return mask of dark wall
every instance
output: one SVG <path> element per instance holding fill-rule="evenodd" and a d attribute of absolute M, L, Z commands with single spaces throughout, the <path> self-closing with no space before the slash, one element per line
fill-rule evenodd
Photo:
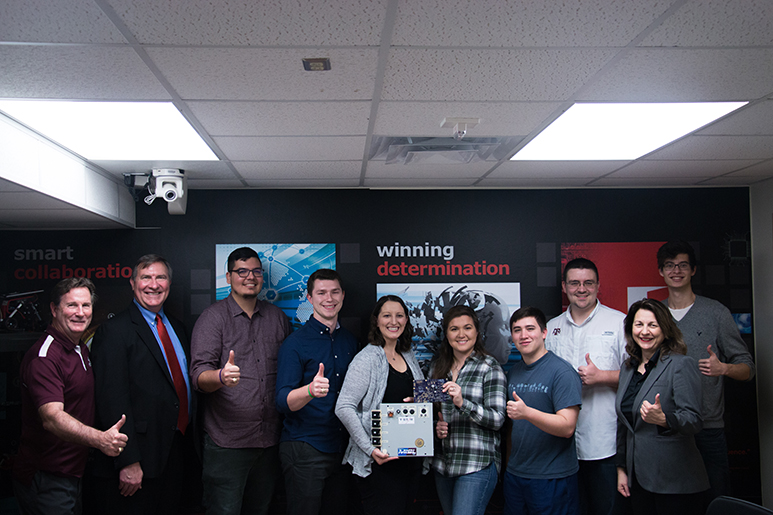
<path fill-rule="evenodd" d="M 335 243 L 347 298 L 341 315 L 346 325 L 364 338 L 377 282 L 447 282 L 454 277 L 379 277 L 377 268 L 386 260 L 379 257 L 375 247 L 396 244 L 454 246 L 454 263 L 508 264 L 509 275 L 464 277 L 456 279 L 479 282 L 520 282 L 522 303 L 541 307 L 549 317 L 561 312 L 560 271 L 560 243 L 565 242 L 616 242 L 685 239 L 696 244 L 701 266 L 695 280 L 696 291 L 724 302 L 734 312 L 751 312 L 750 261 L 742 256 L 730 264 L 730 240 L 734 240 L 734 256 L 746 244 L 750 229 L 748 188 L 719 188 L 715 189 L 406 191 L 308 190 L 190 191 L 186 216 L 168 216 L 164 202 L 137 205 L 137 230 L 100 231 L 0 231 L 0 292 L 50 289 L 56 280 L 41 278 L 45 266 L 56 268 L 102 268 L 107 275 L 109 266 L 131 267 L 140 255 L 151 252 L 164 254 L 174 266 L 173 288 L 166 308 L 192 327 L 201 304 L 214 302 L 214 248 L 216 243 Z M 732 435 L 731 454 L 744 482 L 739 481 L 738 493 L 751 497 L 759 496 L 759 463 L 754 384 L 735 384 L 728 389 L 728 433 Z M 94 319 L 98 324 L 110 311 L 122 310 L 132 298 L 127 279 L 118 276 L 95 279 L 100 299 Z M 19 249 L 69 249 L 70 259 L 35 260 L 17 259 Z M 420 258 L 402 260 L 421 264 Z"/>

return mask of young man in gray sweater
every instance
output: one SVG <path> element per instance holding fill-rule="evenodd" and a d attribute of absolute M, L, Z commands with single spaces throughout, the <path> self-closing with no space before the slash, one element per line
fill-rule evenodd
<path fill-rule="evenodd" d="M 723 495 L 729 495 L 729 471 L 728 452 L 724 432 L 724 397 L 723 382 L 725 376 L 740 381 L 751 380 L 756 370 L 747 347 L 741 338 L 736 324 L 729 310 L 719 302 L 693 293 L 690 281 L 697 271 L 695 253 L 689 242 L 673 241 L 665 244 L 658 250 L 657 257 L 659 271 L 670 291 L 666 303 L 683 334 L 689 355 L 698 361 L 702 379 L 702 404 L 703 428 L 694 438 L 703 458 L 711 484 L 710 499 Z"/>

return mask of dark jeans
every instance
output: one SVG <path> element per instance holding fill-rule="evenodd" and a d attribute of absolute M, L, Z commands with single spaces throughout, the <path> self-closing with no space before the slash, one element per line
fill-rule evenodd
<path fill-rule="evenodd" d="M 416 496 L 420 480 L 423 460 L 419 458 L 402 458 L 380 465 L 372 463 L 371 474 L 364 478 L 356 476 L 365 514 L 370 515 L 393 515 L 408 514 L 414 512 Z"/>
<path fill-rule="evenodd" d="M 274 490 L 280 471 L 278 445 L 267 448 L 245 448 L 233 449 L 220 447 L 213 442 L 209 435 L 204 434 L 203 467 L 204 503 L 207 515 L 264 515 L 268 513 Z"/>
<path fill-rule="evenodd" d="M 285 481 L 287 500 L 287 515 L 341 515 L 347 512 L 349 482 L 352 474 L 351 467 L 342 465 L 343 453 L 322 453 L 306 442 L 296 441 L 280 442 L 279 451 L 281 465 Z"/>
<path fill-rule="evenodd" d="M 730 475 L 728 453 L 727 445 L 723 428 L 713 428 L 709 429 L 704 429 L 695 435 L 695 441 L 703 459 L 709 479 L 710 489 L 707 493 L 706 503 L 721 495 L 731 495 L 730 490 Z"/>
<path fill-rule="evenodd" d="M 578 474 L 580 505 L 580 511 L 582 515 L 611 515 L 617 493 L 617 470 L 615 465 L 614 456 L 598 460 L 579 460 L 579 470 Z"/>
<path fill-rule="evenodd" d="M 22 515 L 81 515 L 81 479 L 73 477 L 62 477 L 39 471 L 35 475 L 30 485 L 26 486 L 14 479 L 13 486 L 14 493 Z"/>
<path fill-rule="evenodd" d="M 531 479 L 519 477 L 506 471 L 504 479 L 505 515 L 579 515 L 579 499 L 577 473 L 564 478 L 548 479 Z"/>

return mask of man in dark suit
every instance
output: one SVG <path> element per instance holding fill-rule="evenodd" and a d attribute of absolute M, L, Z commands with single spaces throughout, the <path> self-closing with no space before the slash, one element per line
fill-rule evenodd
<path fill-rule="evenodd" d="M 127 422 L 123 428 L 130 440 L 123 452 L 116 458 L 99 460 L 95 465 L 94 475 L 104 478 L 99 493 L 104 496 L 105 513 L 150 514 L 175 513 L 180 503 L 186 448 L 190 445 L 191 433 L 189 422 L 193 420 L 194 405 L 188 376 L 189 344 L 183 325 L 164 313 L 163 306 L 169 293 L 172 271 L 168 262 L 161 256 L 151 254 L 141 257 L 134 269 L 130 283 L 134 293 L 134 300 L 128 309 L 103 323 L 94 336 L 92 347 L 92 360 L 95 377 L 96 427 L 110 427 L 115 413 L 126 414 Z"/>

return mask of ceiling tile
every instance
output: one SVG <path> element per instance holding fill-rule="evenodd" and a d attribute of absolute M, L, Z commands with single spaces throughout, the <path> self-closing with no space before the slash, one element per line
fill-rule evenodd
<path fill-rule="evenodd" d="M 392 178 L 365 178 L 364 187 L 379 188 L 468 188 L 473 186 L 475 179 L 469 178 L 449 178 L 445 179 L 435 178 L 402 178 L 398 179 Z"/>
<path fill-rule="evenodd" d="M 126 41 L 95 2 L 85 2 L 81 0 L 3 0 L 0 4 L 0 32 L 3 41 L 53 43 L 126 43 Z"/>
<path fill-rule="evenodd" d="M 773 135 L 773 100 L 768 100 L 744 107 L 723 119 L 696 133 L 699 135 L 735 135 L 739 134 L 758 135 Z"/>
<path fill-rule="evenodd" d="M 235 167 L 248 183 L 255 180 L 263 180 L 284 179 L 291 180 L 314 179 L 359 179 L 361 172 L 362 160 L 352 161 L 289 161 L 267 162 L 232 162 Z"/>
<path fill-rule="evenodd" d="M 373 95 L 377 56 L 377 49 L 316 49 L 212 48 L 149 48 L 147 52 L 178 93 L 185 99 L 234 100 L 355 100 L 370 99 Z M 302 58 L 327 57 L 331 60 L 331 71 L 311 72 L 303 70 Z"/>
<path fill-rule="evenodd" d="M 679 101 L 731 101 L 757 99 L 770 93 L 773 82 L 773 66 L 761 66 L 760 63 L 770 63 L 773 59 L 773 48 L 757 49 L 752 48 L 736 49 L 692 49 L 663 48 L 659 49 L 631 49 L 616 63 L 607 69 L 585 90 L 578 95 L 578 100 L 599 101 L 664 102 Z"/>
<path fill-rule="evenodd" d="M 364 154 L 365 136 L 359 137 L 219 137 L 214 139 L 231 161 L 292 161 L 305 160 L 309 161 L 340 160 L 351 160 L 362 159 Z"/>
<path fill-rule="evenodd" d="M 385 75 L 382 99 L 416 101 L 422 100 L 465 101 L 563 101 L 586 83 L 617 51 L 609 49 L 535 49 L 513 50 L 487 49 L 416 49 L 396 48 L 391 51 Z"/>
<path fill-rule="evenodd" d="M 769 160 L 734 172 L 727 175 L 734 176 L 760 177 L 766 177 L 773 176 L 773 160 Z"/>
<path fill-rule="evenodd" d="M 141 43 L 148 44 L 183 45 L 278 46 L 314 46 L 325 45 L 348 46 L 378 46 L 384 22 L 387 0 L 274 0 L 257 2 L 253 0 L 185 0 L 183 9 L 179 3 L 154 0 L 109 0 L 115 10 Z"/>
<path fill-rule="evenodd" d="M 195 179 L 187 181 L 190 189 L 240 189 L 244 188 L 244 184 L 240 181 L 236 180 L 218 179 L 214 180 L 202 179 Z"/>
<path fill-rule="evenodd" d="M 773 157 L 773 136 L 688 136 L 670 145 L 647 156 L 648 159 L 663 160 L 678 160 L 697 159 L 701 160 L 714 159 L 726 159 L 731 156 L 736 159 L 765 159 Z"/>
<path fill-rule="evenodd" d="M 349 102 L 189 102 L 188 105 L 210 135 L 215 136 L 254 136 L 317 135 L 321 136 L 366 134 L 370 112 L 370 102 L 365 101 Z"/>
<path fill-rule="evenodd" d="M 149 0 L 0 0 L 0 97 L 135 100 L 184 99 L 177 105 L 208 141 L 214 141 L 229 162 L 99 162 L 92 164 L 120 181 L 122 173 L 169 167 L 185 169 L 190 189 L 257 188 L 534 188 L 722 186 L 765 180 L 773 174 L 773 5 L 769 0 L 615 0 L 262 0 L 187 0 L 182 2 Z M 386 165 L 383 160 L 365 162 L 366 178 L 361 178 L 367 141 L 380 136 L 450 137 L 452 131 L 439 127 L 443 117 L 480 117 L 481 125 L 468 131 L 469 137 L 509 137 L 514 142 L 534 134 L 579 99 L 605 102 L 751 100 L 753 104 L 628 166 L 620 162 L 486 162 L 467 165 L 429 160 L 409 165 Z M 303 57 L 331 57 L 332 71 L 302 72 Z M 28 194 L 4 203 L 4 191 L 27 192 L 0 182 L 0 205 L 37 205 Z M 12 222 L 18 226 L 67 226 L 55 208 L 46 220 Z M 28 154 L 16 147 L 0 163 L 15 170 Z M 87 213 L 75 226 L 90 227 L 108 223 Z M 99 7 L 107 5 L 122 23 L 115 27 Z"/>
<path fill-rule="evenodd" d="M 271 188 L 296 188 L 300 189 L 317 188 L 354 188 L 359 186 L 359 177 L 355 179 L 307 179 L 303 180 L 281 179 L 252 180 L 248 181 L 250 187 Z"/>
<path fill-rule="evenodd" d="M 633 178 L 613 176 L 608 176 L 593 182 L 589 185 L 596 187 L 662 187 L 691 186 L 697 184 L 710 177 L 701 178 L 699 177 L 671 177 L 643 178 L 637 177 Z"/>
<path fill-rule="evenodd" d="M 0 97 L 23 98 L 117 100 L 170 100 L 170 96 L 131 48 L 82 46 L 40 46 L 17 45 L 1 47 L 0 60 Z"/>
<path fill-rule="evenodd" d="M 770 46 L 773 42 L 773 3 L 769 0 L 748 0 L 738 1 L 716 0 L 691 0 L 684 5 L 673 15 L 667 19 L 655 30 L 640 42 L 640 46 L 662 46 L 666 47 L 697 46 Z"/>
<path fill-rule="evenodd" d="M 486 178 L 475 185 L 477 186 L 491 188 L 568 188 L 585 186 L 589 181 L 589 179 L 577 178 L 572 179 L 566 178 L 505 178 Z"/>
<path fill-rule="evenodd" d="M 613 2 L 598 0 L 579 2 L 568 0 L 520 0 L 504 2 L 500 0 L 423 0 L 415 2 L 400 1 L 396 28 L 392 40 L 393 45 L 430 46 L 490 46 L 494 47 L 537 46 L 624 46 L 668 8 L 671 2 L 659 1 L 620 0 Z"/>
<path fill-rule="evenodd" d="M 724 176 L 720 177 L 712 178 L 700 183 L 701 186 L 747 186 L 767 179 L 763 177 L 733 176 Z"/>
<path fill-rule="evenodd" d="M 549 178 L 553 179 L 564 178 L 594 178 L 611 172 L 628 163 L 624 161 L 508 161 L 503 163 L 486 178 L 497 179 L 511 178 L 516 179 Z"/>
<path fill-rule="evenodd" d="M 720 175 L 744 168 L 757 162 L 753 160 L 727 160 L 717 159 L 715 160 L 689 160 L 685 161 L 673 160 L 644 160 L 635 162 L 613 173 L 610 177 L 648 178 L 680 176 L 685 177 L 711 177 Z"/>

